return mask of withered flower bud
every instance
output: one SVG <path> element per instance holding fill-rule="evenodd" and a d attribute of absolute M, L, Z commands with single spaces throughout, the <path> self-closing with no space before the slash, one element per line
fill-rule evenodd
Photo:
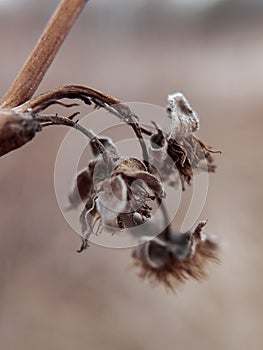
<path fill-rule="evenodd" d="M 29 113 L 19 113 L 14 111 L 6 110 L 0 110 L 0 156 L 2 156 L 9 152 L 18 148 L 22 146 L 34 138 L 35 134 L 41 130 L 41 126 L 39 122 L 35 120 Z"/>
<path fill-rule="evenodd" d="M 169 138 L 173 138 L 179 140 L 182 138 L 186 138 L 199 129 L 199 119 L 195 111 L 193 111 L 188 101 L 182 93 L 176 93 L 168 95 L 168 104 L 167 111 L 172 120 L 172 124 L 170 133 Z"/>

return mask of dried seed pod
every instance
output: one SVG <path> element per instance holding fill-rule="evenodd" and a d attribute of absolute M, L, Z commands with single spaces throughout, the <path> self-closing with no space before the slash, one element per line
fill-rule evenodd
<path fill-rule="evenodd" d="M 3 156 L 5 154 L 22 146 L 34 138 L 36 132 L 41 131 L 41 127 L 39 122 L 35 120 L 30 114 L 26 113 L 17 113 L 13 111 L 1 110 L 0 113 L 0 156 Z"/>

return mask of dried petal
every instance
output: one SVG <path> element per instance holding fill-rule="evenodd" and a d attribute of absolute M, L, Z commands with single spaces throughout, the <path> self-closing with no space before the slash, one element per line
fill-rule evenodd
<path fill-rule="evenodd" d="M 79 205 L 87 200 L 93 190 L 93 174 L 94 162 L 90 163 L 88 167 L 81 171 L 77 176 L 77 178 L 73 188 L 70 193 L 68 198 L 70 203 L 70 204 L 67 209 L 69 209 L 68 210 L 77 208 Z"/>
<path fill-rule="evenodd" d="M 147 185 L 150 190 L 152 190 L 155 195 L 159 198 L 165 198 L 166 196 L 165 189 L 163 185 L 159 179 L 157 179 L 157 177 L 149 173 L 143 171 L 133 172 L 133 178 L 140 179 L 144 181 Z"/>
<path fill-rule="evenodd" d="M 95 203 L 93 199 L 89 197 L 89 199 L 85 205 L 85 206 L 80 215 L 79 221 L 80 220 L 82 236 L 81 235 L 82 240 L 82 244 L 79 250 L 76 251 L 79 252 L 79 253 L 88 248 L 88 240 L 90 236 L 93 232 L 93 224 L 95 217 L 97 213 L 95 207 Z"/>
<path fill-rule="evenodd" d="M 140 170 L 145 171 L 147 170 L 143 162 L 142 162 L 136 158 L 131 158 L 127 159 L 122 159 L 117 165 L 114 170 L 115 173 L 117 174 L 121 173 L 124 174 L 128 176 L 132 176 L 133 172 L 136 171 Z"/>
<path fill-rule="evenodd" d="M 96 207 L 99 214 L 103 223 L 109 226 L 117 227 L 117 218 L 119 214 L 124 212 L 126 207 L 127 201 L 127 187 L 125 182 L 119 174 L 118 176 L 108 179 L 104 181 L 100 192 L 96 200 Z"/>
<path fill-rule="evenodd" d="M 103 145 L 109 153 L 112 158 L 114 159 L 118 159 L 120 156 L 116 146 L 114 145 L 113 140 L 107 137 L 98 137 L 99 140 Z M 93 140 L 92 139 L 90 143 L 93 154 L 97 158 L 100 154 L 95 146 L 93 142 Z"/>
<path fill-rule="evenodd" d="M 99 158 L 96 160 L 95 161 L 95 166 L 93 172 L 93 184 L 95 192 L 98 192 L 100 189 L 104 181 L 110 179 L 111 175 L 111 168 L 109 164 L 105 163 L 103 159 Z"/>
<path fill-rule="evenodd" d="M 145 166 L 142 162 L 135 158 L 132 158 L 123 160 L 118 164 L 114 170 L 114 174 L 121 174 L 124 179 L 128 181 L 128 185 L 130 186 L 133 180 L 142 180 L 145 182 L 149 189 L 153 191 L 155 195 L 161 198 L 165 198 L 165 190 L 163 185 L 157 177 L 147 172 Z"/>

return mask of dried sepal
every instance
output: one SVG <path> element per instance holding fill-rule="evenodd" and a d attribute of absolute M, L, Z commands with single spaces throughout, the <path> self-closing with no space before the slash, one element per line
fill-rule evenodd
<path fill-rule="evenodd" d="M 91 195 L 91 193 L 93 190 L 93 176 L 94 168 L 96 164 L 96 162 L 92 161 L 90 161 L 88 167 L 82 170 L 81 170 L 77 176 L 72 189 L 68 197 L 69 203 L 68 207 L 65 209 L 69 210 L 77 208 L 80 204 L 84 203 Z"/>
<path fill-rule="evenodd" d="M 212 239 L 202 232 L 205 222 L 201 222 L 192 233 L 187 232 L 182 234 L 175 233 L 168 238 L 164 239 L 162 235 L 136 248 L 133 252 L 134 263 L 140 270 L 139 274 L 141 278 L 147 279 L 151 282 L 157 284 L 162 284 L 166 287 L 174 291 L 177 285 L 184 282 L 190 278 L 198 280 L 204 279 L 207 275 L 205 269 L 207 260 L 218 261 L 218 244 Z"/>

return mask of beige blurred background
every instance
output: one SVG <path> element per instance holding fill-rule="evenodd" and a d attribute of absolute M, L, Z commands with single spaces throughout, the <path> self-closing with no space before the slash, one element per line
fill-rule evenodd
<path fill-rule="evenodd" d="M 78 255 L 75 251 L 79 246 L 79 239 L 66 223 L 57 205 L 53 183 L 53 171 L 58 148 L 67 131 L 64 127 L 47 129 L 23 148 L 0 159 L 0 348 L 4 350 L 48 349 L 137 350 L 181 349 L 186 350 L 227 350 L 242 349 L 261 350 L 263 346 L 262 249 L 263 245 L 262 218 L 262 162 L 263 14 L 263 1 L 250 0 L 208 1 L 144 0 L 129 2 L 125 0 L 92 0 L 88 4 L 55 60 L 39 90 L 43 91 L 63 84 L 80 83 L 97 88 L 125 101 L 146 102 L 164 106 L 168 92 L 183 91 L 201 117 L 200 137 L 224 153 L 217 157 L 218 169 L 216 175 L 211 176 L 208 197 L 200 219 L 209 218 L 208 231 L 222 240 L 221 265 L 209 265 L 209 279 L 203 283 L 189 282 L 178 289 L 177 296 L 166 292 L 160 287 L 153 288 L 139 279 L 131 268 L 130 250 L 109 249 L 93 246 L 85 253 Z M 16 0 L 1 0 L 0 5 L 1 80 L 0 94 L 6 91 L 34 45 L 58 1 Z"/>

